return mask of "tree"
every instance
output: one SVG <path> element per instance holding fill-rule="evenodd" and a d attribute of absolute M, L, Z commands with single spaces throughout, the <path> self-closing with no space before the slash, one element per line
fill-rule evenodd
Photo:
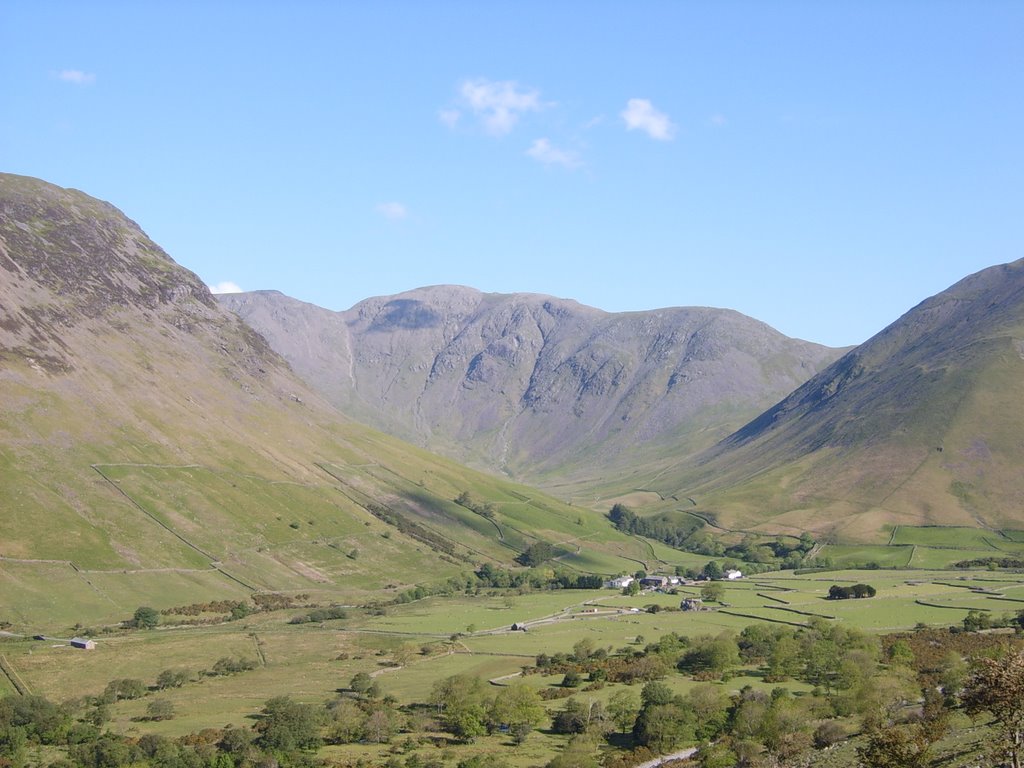
<path fill-rule="evenodd" d="M 965 710 L 973 716 L 985 711 L 991 713 L 997 721 L 1002 740 L 1000 748 L 1014 768 L 1020 768 L 1024 751 L 1024 649 L 1005 654 L 1001 659 L 981 658 L 976 661 L 976 669 L 967 682 L 961 695 Z"/>
<path fill-rule="evenodd" d="M 365 672 L 357 672 L 352 678 L 349 684 L 349 689 L 358 694 L 365 694 L 373 686 L 373 680 L 369 674 Z"/>
<path fill-rule="evenodd" d="M 156 679 L 156 687 L 161 690 L 180 687 L 189 680 L 190 674 L 188 670 L 182 669 L 175 670 L 173 669 L 166 669 L 160 673 Z"/>
<path fill-rule="evenodd" d="M 502 689 L 496 696 L 489 713 L 489 719 L 492 726 L 507 725 L 516 743 L 522 743 L 531 730 L 542 722 L 546 716 L 546 711 L 538 693 L 532 688 L 521 681 Z"/>
<path fill-rule="evenodd" d="M 724 573 L 721 564 L 716 561 L 709 561 L 704 567 L 702 572 L 705 578 L 713 580 L 721 579 Z"/>
<path fill-rule="evenodd" d="M 867 768 L 925 768 L 928 764 L 928 744 L 917 726 L 910 724 L 899 724 L 876 730 L 870 733 L 867 743 L 856 751 L 861 762 Z"/>
<path fill-rule="evenodd" d="M 143 681 L 136 679 L 114 679 L 107 685 L 102 698 L 107 702 L 114 702 L 124 699 L 135 699 L 140 698 L 145 695 L 147 689 Z"/>
<path fill-rule="evenodd" d="M 635 692 L 626 688 L 622 688 L 614 692 L 609 699 L 608 710 L 614 723 L 624 733 L 632 729 L 636 719 L 640 703 L 639 698 Z"/>
<path fill-rule="evenodd" d="M 327 737 L 330 742 L 340 744 L 357 742 L 363 738 L 366 714 L 360 706 L 350 698 L 339 698 L 330 705 L 328 711 L 328 720 Z"/>
<path fill-rule="evenodd" d="M 593 640 L 589 638 L 583 638 L 575 643 L 573 647 L 573 659 L 577 662 L 582 662 L 587 660 L 593 655 L 595 648 Z"/>
<path fill-rule="evenodd" d="M 132 627 L 140 629 L 151 629 L 155 627 L 159 624 L 160 616 L 156 609 L 146 606 L 141 606 L 135 610 L 132 620 L 129 623 Z"/>
<path fill-rule="evenodd" d="M 152 721 L 159 721 L 172 719 L 175 715 L 173 703 L 166 699 L 155 699 L 147 705 L 146 718 Z"/>
<path fill-rule="evenodd" d="M 696 724 L 695 736 L 698 740 L 709 741 L 716 738 L 726 729 L 731 701 L 719 686 L 708 684 L 701 684 L 692 688 L 687 696 L 687 702 L 694 713 Z"/>
<path fill-rule="evenodd" d="M 397 714 L 390 706 L 377 706 L 366 718 L 364 724 L 364 734 L 368 740 L 377 743 L 388 743 L 398 730 L 398 721 Z"/>
<path fill-rule="evenodd" d="M 669 752 L 681 742 L 693 739 L 695 722 L 692 710 L 676 701 L 644 707 L 636 721 L 633 732 L 637 742 L 659 753 Z"/>
<path fill-rule="evenodd" d="M 608 730 L 609 719 L 601 703 L 595 700 L 589 700 L 585 703 L 574 698 L 570 698 L 566 703 L 565 708 L 556 713 L 552 720 L 552 730 L 557 733 L 568 734 L 603 733 Z"/>
<path fill-rule="evenodd" d="M 725 596 L 725 588 L 723 584 L 719 582 L 713 582 L 702 587 L 700 593 L 703 600 L 721 603 Z"/>
<path fill-rule="evenodd" d="M 485 726 L 487 711 L 484 703 L 485 693 L 484 683 L 480 678 L 465 674 L 461 674 L 448 677 L 435 683 L 432 689 L 430 700 L 437 708 L 445 729 L 465 741 L 472 741 L 487 731 Z"/>
<path fill-rule="evenodd" d="M 599 768 L 599 764 L 594 754 L 594 746 L 589 738 L 577 736 L 570 740 L 562 752 L 546 764 L 545 768 Z"/>
<path fill-rule="evenodd" d="M 739 665 L 740 661 L 738 647 L 734 638 L 727 634 L 723 634 L 716 637 L 701 637 L 696 639 L 692 648 L 684 654 L 678 665 L 679 670 L 704 679 L 715 678 L 720 678 L 732 668 Z"/>
<path fill-rule="evenodd" d="M 558 553 L 555 547 L 546 541 L 537 541 L 529 546 L 526 550 L 517 557 L 517 561 L 526 566 L 535 567 L 540 565 L 555 557 Z"/>
<path fill-rule="evenodd" d="M 297 702 L 286 696 L 279 696 L 266 701 L 262 711 L 262 718 L 256 726 L 260 734 L 260 743 L 266 749 L 288 752 L 298 749 L 314 749 L 320 746 L 321 740 L 319 735 L 320 715 L 318 708 L 310 704 Z"/>

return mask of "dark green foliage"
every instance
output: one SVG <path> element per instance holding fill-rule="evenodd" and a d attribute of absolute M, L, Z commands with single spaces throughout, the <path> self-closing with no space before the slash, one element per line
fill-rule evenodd
<path fill-rule="evenodd" d="M 141 680 L 135 679 L 114 679 L 107 686 L 102 697 L 105 702 L 115 702 L 122 699 L 135 699 L 140 698 L 146 694 L 147 690 L 146 686 Z"/>
<path fill-rule="evenodd" d="M 55 744 L 63 741 L 71 724 L 71 719 L 67 710 L 50 702 L 43 697 L 31 695 L 21 696 L 10 695 L 0 699 L 0 730 L 6 729 L 10 749 L 16 749 L 15 743 L 23 737 L 31 742 L 45 744 Z M 6 737 L 0 735 L 0 740 Z"/>
<path fill-rule="evenodd" d="M 146 719 L 153 721 L 160 721 L 174 718 L 175 710 L 172 702 L 166 699 L 155 699 L 147 704 Z"/>
<path fill-rule="evenodd" d="M 717 637 L 699 637 L 694 640 L 691 647 L 683 656 L 678 663 L 678 667 L 681 671 L 691 674 L 700 679 L 715 679 L 720 678 L 731 669 L 739 665 L 740 661 L 738 647 L 735 639 L 727 635 L 721 635 Z"/>
<path fill-rule="evenodd" d="M 261 712 L 261 718 L 257 724 L 256 729 L 259 734 L 259 744 L 266 749 L 288 752 L 300 749 L 313 749 L 319 747 L 321 743 L 319 732 L 321 721 L 321 711 L 312 705 L 297 702 L 286 696 L 280 696 L 267 700 Z"/>
<path fill-rule="evenodd" d="M 76 745 L 69 750 L 69 757 L 82 768 L 120 768 L 136 761 L 141 755 L 140 750 L 128 744 L 122 739 L 112 735 L 105 735 L 96 741 Z"/>
<path fill-rule="evenodd" d="M 487 713 L 485 699 L 485 684 L 480 678 L 469 675 L 462 674 L 451 676 L 435 683 L 432 690 L 430 700 L 436 707 L 446 730 L 465 741 L 471 741 L 486 732 Z"/>
<path fill-rule="evenodd" d="M 157 689 L 162 690 L 180 687 L 190 680 L 190 672 L 184 669 L 168 669 L 161 672 L 156 679 L 156 685 Z"/>
<path fill-rule="evenodd" d="M 1024 569 L 1024 559 L 1005 557 L 987 557 L 982 558 L 959 561 L 953 564 L 953 567 L 964 569 L 987 568 Z"/>
<path fill-rule="evenodd" d="M 456 551 L 451 541 L 425 527 L 409 517 L 400 513 L 385 505 L 377 503 L 368 503 L 365 508 L 373 515 L 384 522 L 394 526 L 402 533 L 420 541 L 433 549 L 448 554 L 452 554 Z"/>
<path fill-rule="evenodd" d="M 612 721 L 608 713 L 604 709 L 601 703 L 593 700 L 584 702 L 571 697 L 566 703 L 565 707 L 554 715 L 552 721 L 552 730 L 557 733 L 564 734 L 604 733 L 612 728 Z"/>
<path fill-rule="evenodd" d="M 877 594 L 875 588 L 866 584 L 856 584 L 850 587 L 845 587 L 838 585 L 834 585 L 830 587 L 827 599 L 833 600 L 848 599 L 853 598 L 857 599 L 874 597 Z"/>
<path fill-rule="evenodd" d="M 365 694 L 373 686 L 373 681 L 370 675 L 365 672 L 359 672 L 354 675 L 350 682 L 349 687 L 353 692 L 360 694 Z"/>
<path fill-rule="evenodd" d="M 526 550 L 519 555 L 516 559 L 520 564 L 531 567 L 536 567 L 558 556 L 563 553 L 549 543 L 544 541 L 537 541 L 529 546 Z"/>
<path fill-rule="evenodd" d="M 615 504 L 607 516 L 619 531 L 654 539 L 679 549 L 687 549 L 691 536 L 705 524 L 697 518 L 681 513 L 668 512 L 649 517 L 640 517 L 623 504 Z"/>
<path fill-rule="evenodd" d="M 621 503 L 614 505 L 608 513 L 608 518 L 619 531 L 658 540 L 677 549 L 716 557 L 723 556 L 751 563 L 773 564 L 776 568 L 781 563 L 790 568 L 796 568 L 814 545 L 813 539 L 805 533 L 798 539 L 780 536 L 767 540 L 749 535 L 739 543 L 726 547 L 704 530 L 705 522 L 699 518 L 682 512 L 666 512 L 642 518 Z"/>
<path fill-rule="evenodd" d="M 159 624 L 160 616 L 159 612 L 154 608 L 145 606 L 138 607 L 128 625 L 138 629 L 151 629 L 155 627 Z"/>
<path fill-rule="evenodd" d="M 317 608 L 307 613 L 295 616 L 289 620 L 289 624 L 317 623 L 331 620 L 344 619 L 348 616 L 347 610 L 338 605 L 325 608 Z"/>
<path fill-rule="evenodd" d="M 918 727 L 913 724 L 897 724 L 871 732 L 866 744 L 857 750 L 858 756 L 864 768 L 924 768 L 929 765 L 929 745 Z"/>
<path fill-rule="evenodd" d="M 251 659 L 241 658 L 221 657 L 207 674 L 211 676 L 225 676 L 255 669 L 257 665 L 256 661 Z"/>

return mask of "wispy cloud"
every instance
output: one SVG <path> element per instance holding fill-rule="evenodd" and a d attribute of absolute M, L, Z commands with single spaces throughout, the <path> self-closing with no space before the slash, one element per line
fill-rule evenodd
<path fill-rule="evenodd" d="M 95 83 L 96 78 L 95 74 L 73 69 L 67 69 L 57 72 L 56 77 L 61 81 L 77 85 L 91 85 Z"/>
<path fill-rule="evenodd" d="M 465 80 L 459 87 L 459 98 L 462 108 L 476 117 L 484 127 L 485 131 L 496 137 L 509 134 L 524 113 L 539 111 L 547 105 L 541 102 L 539 91 L 524 87 L 513 81 L 494 81 L 482 79 Z M 457 123 L 463 111 L 459 109 L 446 109 L 439 112 L 439 119 L 451 128 Z"/>
<path fill-rule="evenodd" d="M 674 136 L 676 128 L 667 115 L 656 109 L 648 99 L 629 99 L 625 110 L 620 113 L 626 124 L 627 130 L 640 130 L 648 134 L 651 138 L 662 141 L 670 141 Z"/>
<path fill-rule="evenodd" d="M 715 114 L 710 117 L 708 121 L 711 126 L 718 127 L 722 127 L 728 124 L 728 120 L 724 115 L 720 114 Z"/>
<path fill-rule="evenodd" d="M 461 118 L 461 112 L 457 109 L 443 109 L 438 111 L 438 119 L 449 128 L 453 128 L 457 125 Z"/>
<path fill-rule="evenodd" d="M 375 209 L 378 213 L 388 219 L 395 220 L 401 220 L 407 218 L 408 214 L 408 209 L 404 204 L 397 202 L 385 202 L 377 205 Z"/>
<path fill-rule="evenodd" d="M 243 289 L 235 283 L 230 281 L 226 281 L 208 286 L 212 294 L 220 294 L 239 293 L 243 292 Z"/>
<path fill-rule="evenodd" d="M 573 151 L 560 149 L 552 145 L 548 138 L 541 138 L 534 141 L 525 154 L 530 157 L 545 165 L 557 165 L 569 169 L 579 168 L 582 164 L 579 154 Z"/>

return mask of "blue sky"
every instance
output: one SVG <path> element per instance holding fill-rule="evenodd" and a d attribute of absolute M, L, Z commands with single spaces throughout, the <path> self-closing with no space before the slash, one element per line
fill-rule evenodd
<path fill-rule="evenodd" d="M 363 298 L 439 283 L 460 283 L 488 291 L 552 293 L 611 311 L 686 305 L 732 307 L 790 335 L 833 345 L 859 344 L 921 300 L 980 268 L 1024 257 L 1024 3 L 1016 2 L 438 2 L 74 2 L 7 0 L 0 7 L 0 169 L 78 188 L 120 206 L 178 261 L 213 285 L 230 282 L 247 289 L 272 289 L 333 309 L 344 309 Z"/>

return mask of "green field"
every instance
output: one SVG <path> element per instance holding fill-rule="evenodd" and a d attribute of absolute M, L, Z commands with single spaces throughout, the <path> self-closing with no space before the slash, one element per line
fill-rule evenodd
<path fill-rule="evenodd" d="M 651 593 L 627 597 L 613 590 L 559 590 L 510 595 L 436 597 L 388 608 L 384 615 L 355 614 L 352 618 L 319 624 L 289 625 L 297 610 L 255 614 L 242 621 L 206 627 L 174 628 L 100 636 L 96 651 L 75 651 L 63 643 L 8 639 L 0 643 L 0 650 L 34 692 L 61 700 L 71 688 L 80 694 L 99 694 L 111 678 L 132 677 L 151 683 L 164 668 L 187 668 L 197 680 L 167 695 L 179 706 L 180 715 L 164 723 L 141 725 L 131 720 L 145 702 L 128 702 L 117 705 L 117 721 L 125 732 L 141 729 L 180 734 L 204 725 L 244 722 L 270 695 L 288 694 L 307 701 L 323 701 L 345 686 L 355 671 L 378 670 L 380 686 L 404 703 L 423 700 L 434 680 L 461 671 L 489 678 L 515 673 L 538 653 L 568 652 L 581 638 L 612 651 L 671 632 L 689 636 L 739 630 L 758 620 L 802 624 L 813 615 L 879 632 L 911 628 L 917 624 L 944 625 L 959 623 L 970 608 L 1000 614 L 1024 608 L 1024 576 L 986 572 L 940 573 L 933 571 L 838 571 L 818 574 L 769 573 L 725 585 L 724 607 L 698 613 L 673 610 L 683 596 L 697 594 L 699 587 L 682 587 L 678 595 Z M 258 669 L 227 677 L 198 677 L 223 655 L 260 659 Z M 825 599 L 831 584 L 871 583 L 879 592 L 873 599 L 836 601 Z M 507 631 L 514 622 L 528 622 L 527 632 Z M 663 608 L 655 614 L 643 609 L 652 604 Z"/>

